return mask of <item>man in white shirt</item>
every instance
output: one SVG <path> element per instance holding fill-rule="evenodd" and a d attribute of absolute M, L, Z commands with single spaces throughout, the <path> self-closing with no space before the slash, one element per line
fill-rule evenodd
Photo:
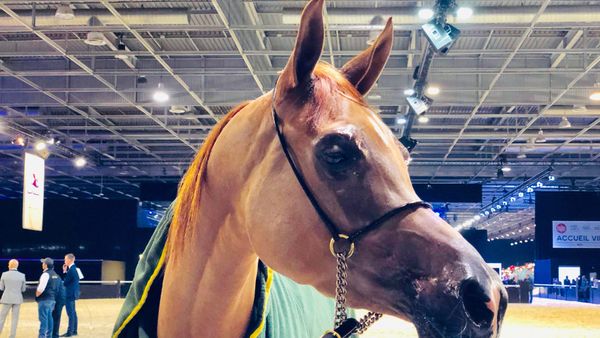
<path fill-rule="evenodd" d="M 20 306 L 23 302 L 23 298 L 22 293 L 26 291 L 26 284 L 25 275 L 17 270 L 19 263 L 16 259 L 11 259 L 8 264 L 9 270 L 3 273 L 0 278 L 0 290 L 3 291 L 2 297 L 0 300 L 1 307 L 0 312 L 0 334 L 1 334 L 4 324 L 10 310 L 12 310 L 11 330 L 10 333 L 9 338 L 15 338 L 19 315 Z"/>
<path fill-rule="evenodd" d="M 43 272 L 40 277 L 38 286 L 36 290 L 36 300 L 38 304 L 38 314 L 40 322 L 39 338 L 51 338 L 53 329 L 53 319 L 52 314 L 55 304 L 55 297 L 60 277 L 59 277 L 54 270 L 54 261 L 48 257 L 41 260 Z"/>

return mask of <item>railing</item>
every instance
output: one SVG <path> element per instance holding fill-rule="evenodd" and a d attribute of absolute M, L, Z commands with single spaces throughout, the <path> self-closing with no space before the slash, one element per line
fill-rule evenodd
<path fill-rule="evenodd" d="M 541 298 L 545 298 L 561 300 L 576 301 L 587 302 L 596 304 L 600 304 L 600 288 L 596 287 L 589 287 L 585 289 L 577 288 L 576 285 L 546 284 L 535 284 L 535 288 L 537 289 L 537 296 Z"/>

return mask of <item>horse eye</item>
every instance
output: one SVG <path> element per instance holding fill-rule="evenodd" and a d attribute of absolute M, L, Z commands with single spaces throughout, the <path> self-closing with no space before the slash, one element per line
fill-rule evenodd
<path fill-rule="evenodd" d="M 322 163 L 329 172 L 341 172 L 354 166 L 362 156 L 362 153 L 350 135 L 342 134 L 330 134 L 323 137 L 316 145 L 316 156 L 320 163 Z"/>
<path fill-rule="evenodd" d="M 328 149 L 324 149 L 322 153 L 322 156 L 323 160 L 332 165 L 339 164 L 345 160 L 346 160 L 346 157 L 342 148 L 337 145 L 334 145 L 334 146 Z"/>

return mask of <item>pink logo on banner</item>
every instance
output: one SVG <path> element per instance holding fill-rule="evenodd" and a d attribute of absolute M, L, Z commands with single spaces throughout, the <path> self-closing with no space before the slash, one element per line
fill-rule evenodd
<path fill-rule="evenodd" d="M 562 234 L 566 232 L 567 230 L 567 226 L 565 224 L 561 223 L 560 223 L 556 225 L 556 230 L 560 233 Z"/>
<path fill-rule="evenodd" d="M 35 172 L 33 175 L 33 181 L 32 185 L 36 188 L 38 188 L 37 178 L 36 177 Z"/>

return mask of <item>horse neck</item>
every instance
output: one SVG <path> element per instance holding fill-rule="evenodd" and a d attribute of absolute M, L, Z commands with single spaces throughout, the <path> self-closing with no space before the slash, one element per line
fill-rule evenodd
<path fill-rule="evenodd" d="M 206 181 L 202 188 L 200 208 L 200 217 L 186 236 L 183 250 L 169 258 L 165 271 L 159 316 L 159 336 L 239 337 L 243 335 L 248 325 L 253 304 L 258 263 L 258 259 L 249 242 L 246 230 L 243 224 L 243 217 L 236 206 L 244 180 L 242 167 L 248 163 L 225 163 L 235 157 L 223 155 L 235 151 L 238 140 L 234 138 L 238 128 L 247 131 L 259 128 L 263 121 L 255 118 L 244 118 L 240 117 L 226 127 L 233 130 L 224 130 L 214 148 L 209 163 Z M 237 170 L 229 176 L 227 170 Z"/>

